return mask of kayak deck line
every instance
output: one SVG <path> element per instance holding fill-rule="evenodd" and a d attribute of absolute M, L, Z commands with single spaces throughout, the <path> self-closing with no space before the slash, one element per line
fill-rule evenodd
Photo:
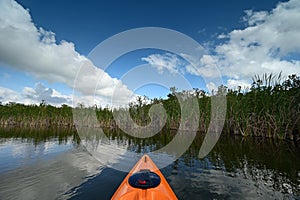
<path fill-rule="evenodd" d="M 110 200 L 178 200 L 175 194 L 168 183 L 165 178 L 156 165 L 146 153 L 135 165 L 127 175 L 114 194 Z"/>

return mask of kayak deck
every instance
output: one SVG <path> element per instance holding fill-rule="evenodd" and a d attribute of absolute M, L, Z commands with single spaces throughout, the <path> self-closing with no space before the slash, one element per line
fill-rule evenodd
<path fill-rule="evenodd" d="M 135 165 L 125 178 L 117 190 L 114 194 L 111 199 L 114 200 L 155 200 L 153 199 L 160 200 L 177 200 L 177 198 L 173 191 L 167 182 L 163 175 L 155 164 L 152 160 L 148 155 L 143 155 L 142 157 Z M 151 188 L 145 189 L 133 187 L 128 181 L 131 176 L 133 174 L 145 171 L 150 171 L 156 173 L 160 178 L 160 183 L 158 186 Z"/>

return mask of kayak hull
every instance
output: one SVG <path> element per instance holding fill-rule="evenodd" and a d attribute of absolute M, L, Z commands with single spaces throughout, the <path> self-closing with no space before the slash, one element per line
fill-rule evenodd
<path fill-rule="evenodd" d="M 177 198 L 175 194 L 158 168 L 152 160 L 148 155 L 143 155 L 143 156 L 135 165 L 128 174 L 120 185 L 119 187 L 112 197 L 111 200 L 164 200 L 177 200 Z M 132 187 L 129 183 L 128 180 L 132 174 L 142 171 L 143 170 L 150 170 L 150 171 L 155 173 L 159 176 L 161 180 L 160 184 L 156 187 L 152 188 L 144 189 Z"/>

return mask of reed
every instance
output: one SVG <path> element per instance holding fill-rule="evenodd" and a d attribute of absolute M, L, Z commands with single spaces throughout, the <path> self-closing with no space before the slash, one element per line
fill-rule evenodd
<path fill-rule="evenodd" d="M 253 83 L 247 92 L 242 92 L 240 87 L 235 90 L 229 89 L 221 85 L 214 95 L 209 95 L 205 92 L 196 88 L 190 91 L 179 91 L 174 87 L 170 88 L 170 92 L 167 99 L 159 99 L 155 98 L 151 100 L 145 96 L 139 97 L 126 108 L 115 109 L 103 108 L 99 106 L 87 107 L 83 105 L 73 108 L 67 105 L 56 107 L 47 104 L 44 100 L 38 105 L 27 105 L 11 102 L 4 105 L 0 104 L 0 125 L 5 126 L 10 126 L 49 127 L 53 126 L 58 127 L 62 126 L 71 127 L 77 125 L 91 127 L 118 128 L 113 113 L 123 111 L 129 112 L 132 120 L 139 125 L 144 126 L 150 123 L 149 111 L 152 105 L 156 104 L 160 104 L 164 107 L 167 117 L 167 124 L 163 127 L 167 130 L 177 130 L 180 126 L 185 128 L 198 123 L 199 125 L 198 132 L 206 134 L 211 118 L 211 101 L 213 97 L 226 92 L 227 104 L 226 118 L 223 133 L 230 135 L 255 136 L 282 139 L 300 140 L 300 77 L 295 75 L 291 75 L 284 79 L 281 74 L 277 75 L 271 74 L 265 74 L 261 76 L 257 75 L 253 77 Z M 179 98 L 193 96 L 198 100 L 199 110 L 199 121 L 192 120 L 182 122 L 182 118 L 188 119 L 194 110 L 189 109 L 187 113 L 182 111 L 179 101 L 187 101 Z M 81 113 L 80 121 L 74 122 L 72 109 L 79 109 L 87 111 Z M 130 123 L 127 114 L 120 120 L 122 124 Z M 97 117 L 98 122 L 95 124 L 90 115 L 91 112 L 95 112 Z"/>
<path fill-rule="evenodd" d="M 282 80 L 281 73 L 277 76 L 272 74 L 269 75 L 265 74 L 262 76 L 256 76 L 253 78 L 253 82 L 249 92 L 245 93 L 234 91 L 229 91 L 227 95 L 228 108 L 227 111 L 227 117 L 225 125 L 225 129 L 228 133 L 239 134 L 246 136 L 250 135 L 276 138 L 296 140 L 299 136 L 300 121 L 300 79 L 298 76 L 294 75 L 289 76 L 287 80 Z"/>

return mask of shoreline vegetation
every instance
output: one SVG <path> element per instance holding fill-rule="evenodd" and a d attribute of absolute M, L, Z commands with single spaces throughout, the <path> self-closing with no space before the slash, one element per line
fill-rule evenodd
<path fill-rule="evenodd" d="M 142 97 L 137 97 L 136 101 L 129 104 L 127 108 L 112 109 L 108 108 L 103 108 L 96 105 L 92 107 L 86 107 L 80 103 L 75 109 L 65 104 L 58 107 L 46 104 L 44 100 L 38 105 L 26 105 L 13 102 L 5 104 L 0 103 L 0 126 L 8 126 L 31 127 L 35 128 L 42 127 L 76 127 L 75 126 L 110 128 L 118 128 L 116 121 L 114 119 L 114 112 L 129 111 L 131 117 L 134 122 L 143 126 L 148 125 L 151 121 L 149 115 L 151 106 L 158 104 L 163 106 L 166 111 L 166 123 L 163 129 L 177 130 L 180 124 L 187 124 L 186 127 L 191 123 L 199 123 L 198 132 L 206 134 L 211 118 L 211 102 L 212 98 L 226 95 L 227 107 L 225 121 L 222 134 L 232 135 L 253 136 L 264 137 L 278 139 L 287 139 L 296 141 L 300 140 L 300 77 L 296 75 L 291 75 L 283 81 L 281 75 L 266 74 L 253 77 L 253 82 L 250 88 L 245 91 L 240 87 L 235 90 L 229 89 L 225 86 L 219 86 L 218 90 L 209 95 L 204 91 L 196 88 L 188 91 L 179 91 L 174 87 L 170 88 L 170 92 L 167 99 L 148 99 L 146 96 Z M 199 107 L 199 118 L 198 122 L 192 120 L 183 122 L 181 120 L 182 115 L 189 115 L 189 113 L 182 113 L 178 99 L 182 97 L 192 97 L 197 99 Z M 80 109 L 81 116 L 79 120 L 73 120 L 73 112 Z M 91 111 L 97 114 L 97 124 L 90 119 L 89 114 Z M 124 124 L 129 123 L 128 118 L 124 118 L 121 123 Z M 155 120 L 155 116 L 152 116 L 152 120 Z M 160 121 L 154 123 L 159 125 Z"/>

